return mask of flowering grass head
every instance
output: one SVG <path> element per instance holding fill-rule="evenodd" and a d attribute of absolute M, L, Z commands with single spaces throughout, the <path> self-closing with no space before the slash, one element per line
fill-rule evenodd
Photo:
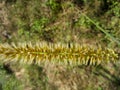
<path fill-rule="evenodd" d="M 88 65 L 98 65 L 102 63 L 105 63 L 111 61 L 116 61 L 118 58 L 118 54 L 114 52 L 114 50 L 108 48 L 104 48 L 98 47 L 98 48 L 82 45 L 74 44 L 68 45 L 59 43 L 55 44 L 42 42 L 40 42 L 33 45 L 32 43 L 25 43 L 13 44 L 15 43 L 9 44 L 0 44 L 0 55 L 2 59 L 0 59 L 8 62 L 11 61 L 19 61 L 19 62 L 32 64 L 33 63 L 37 64 L 49 62 L 54 63 L 58 63 L 68 65 L 79 65 L 83 64 Z"/>

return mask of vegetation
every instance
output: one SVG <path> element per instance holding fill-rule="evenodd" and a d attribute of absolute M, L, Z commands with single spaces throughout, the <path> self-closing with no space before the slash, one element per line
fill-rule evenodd
<path fill-rule="evenodd" d="M 0 45 L 0 54 L 3 60 L 8 61 L 6 62 L 13 61 L 18 61 L 24 63 L 24 62 L 27 63 L 33 64 L 32 63 L 36 64 L 45 63 L 56 63 L 54 62 L 70 65 L 79 65 L 83 64 L 88 65 L 98 65 L 102 63 L 109 62 L 111 60 L 115 62 L 118 58 L 118 54 L 117 54 L 111 49 L 106 48 L 102 49 L 103 48 L 97 47 L 96 49 L 92 47 L 86 46 L 81 46 L 76 44 L 72 45 L 65 45 L 58 43 L 60 44 L 48 44 L 44 42 L 38 42 L 40 43 L 36 43 L 36 45 L 32 45 L 31 43 L 26 44 L 26 43 L 21 44 L 17 45 L 14 44 L 14 42 L 11 46 L 6 44 Z"/>
<path fill-rule="evenodd" d="M 120 57 L 120 14 L 120 0 L 1 0 L 0 3 L 0 53 L 1 57 L 0 64 L 0 90 L 120 90 L 120 67 L 119 63 Z M 31 50 L 31 48 L 35 49 L 37 54 L 44 51 L 44 49 L 46 54 L 47 50 L 53 48 L 57 54 L 63 53 L 64 51 L 70 53 L 72 57 L 75 52 L 77 51 L 69 52 L 73 49 L 78 50 L 78 53 L 86 51 L 83 46 L 79 52 L 78 47 L 72 47 L 77 44 L 84 45 L 88 46 L 88 53 L 84 55 L 86 56 L 92 57 L 88 55 L 93 49 L 93 53 L 98 56 L 103 54 L 103 59 L 101 56 L 102 63 L 98 65 L 94 66 L 90 65 L 83 65 L 85 64 L 72 66 L 61 64 L 55 63 L 48 63 L 39 65 L 32 63 L 30 65 L 25 63 L 11 62 L 9 60 L 13 61 L 14 60 L 21 60 L 21 62 L 28 60 L 29 54 L 27 58 L 22 54 L 18 57 L 16 53 L 8 54 L 16 50 L 21 51 L 26 51 L 25 47 L 26 48 Z M 65 49 L 61 49 L 56 51 L 55 47 L 57 47 L 56 43 L 62 43 Z M 42 46 L 41 45 L 38 46 L 34 43 L 38 43 L 42 41 L 47 43 Z M 32 62 L 36 62 L 36 53 L 33 59 L 32 57 Z M 70 58 L 69 56 L 63 56 L 60 61 L 65 59 L 65 57 Z M 32 47 L 29 43 L 27 44 L 23 44 L 26 42 L 32 42 Z M 104 59 L 110 61 L 109 63 L 104 63 Z M 47 54 L 48 55 L 50 60 L 57 59 L 51 57 Z M 16 46 L 16 43 L 22 43 L 22 45 Z M 43 46 L 49 47 L 46 50 Z M 100 50 L 101 54 L 96 52 Z M 91 58 L 89 62 L 93 63 Z M 11 43 L 15 43 L 15 45 L 11 45 Z M 117 61 L 113 63 L 114 59 Z M 108 47 L 110 49 L 104 49 Z M 43 48 L 39 50 L 38 48 Z M 45 58 L 47 58 L 45 55 L 44 53 Z M 74 60 L 76 60 L 76 56 Z M 41 58 L 38 59 L 42 60 Z"/>

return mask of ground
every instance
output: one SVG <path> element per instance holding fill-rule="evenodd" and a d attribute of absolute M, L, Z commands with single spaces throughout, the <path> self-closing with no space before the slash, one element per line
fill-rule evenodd
<path fill-rule="evenodd" d="M 49 42 L 54 44 L 58 42 L 67 44 L 70 43 L 77 43 L 81 45 L 90 45 L 94 47 L 98 47 L 99 46 L 113 49 L 116 53 L 120 54 L 120 8 L 119 10 L 120 4 L 119 0 L 79 0 L 2 0 L 0 3 L 0 43 L 22 43 L 31 41 L 33 44 L 37 42 L 44 41 Z M 40 66 L 32 64 L 32 65 L 16 63 L 8 63 L 10 62 L 5 63 L 0 60 L 0 88 L 4 90 L 120 90 L 120 84 L 120 56 L 116 63 L 103 64 L 98 66 L 88 66 L 80 65 L 72 67 L 61 65 L 55 65 L 47 63 L 46 65 L 42 65 Z"/>

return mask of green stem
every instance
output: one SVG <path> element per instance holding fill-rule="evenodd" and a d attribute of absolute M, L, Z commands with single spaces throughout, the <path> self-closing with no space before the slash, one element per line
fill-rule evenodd
<path fill-rule="evenodd" d="M 86 15 L 84 13 L 83 15 L 92 23 L 100 30 L 104 33 L 107 34 L 105 35 L 109 37 L 120 46 L 120 41 L 119 41 L 114 37 L 112 36 L 102 28 L 98 25 L 95 23 L 97 22 L 95 22 L 90 18 Z"/>

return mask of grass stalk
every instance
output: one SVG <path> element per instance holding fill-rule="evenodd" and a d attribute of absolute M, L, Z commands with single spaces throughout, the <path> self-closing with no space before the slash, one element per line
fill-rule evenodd
<path fill-rule="evenodd" d="M 119 41 L 114 37 L 107 32 L 105 31 L 107 30 L 105 30 L 101 27 L 99 25 L 86 15 L 84 14 L 83 14 L 86 18 L 87 19 L 92 23 L 101 31 L 107 35 L 105 36 L 107 36 L 112 40 L 118 44 L 120 47 L 120 41 Z"/>

